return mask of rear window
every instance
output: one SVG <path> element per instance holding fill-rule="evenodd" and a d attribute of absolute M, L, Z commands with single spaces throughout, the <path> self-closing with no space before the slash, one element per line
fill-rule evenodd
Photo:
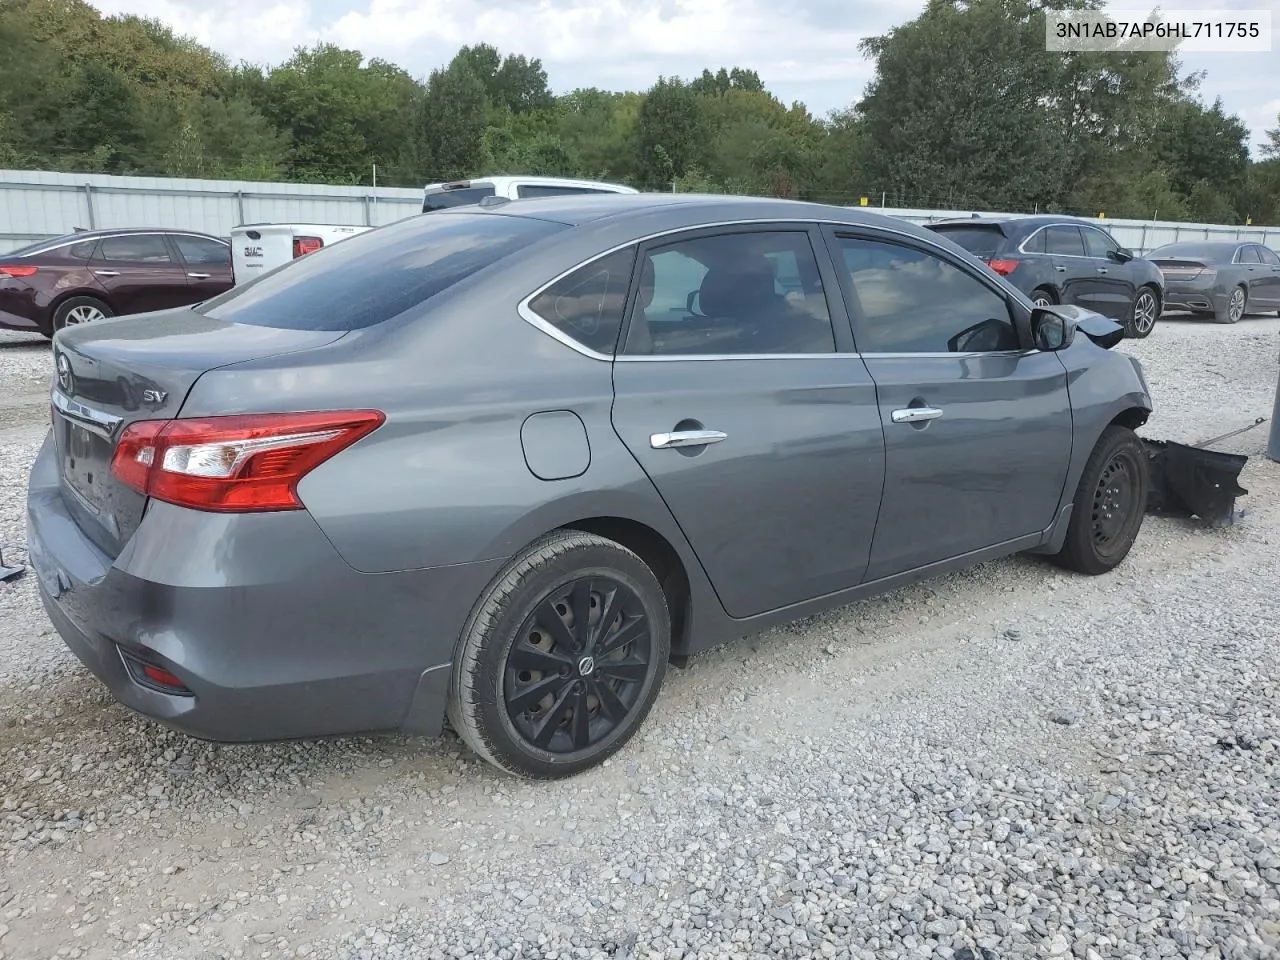
<path fill-rule="evenodd" d="M 196 308 L 199 313 L 230 322 L 280 328 L 347 331 L 379 324 L 421 303 L 509 255 L 565 228 L 567 224 L 478 213 L 417 216 L 346 239 L 279 267 L 248 284 L 236 287 Z"/>
<path fill-rule="evenodd" d="M 427 194 L 424 201 L 423 212 L 429 212 L 458 206 L 474 204 L 485 198 L 495 196 L 495 191 L 492 185 L 470 187 L 436 191 Z"/>
<path fill-rule="evenodd" d="M 933 226 L 932 229 L 979 258 L 992 257 L 1000 248 L 1006 237 L 1000 228 L 992 225 L 964 225 L 962 226 Z"/>

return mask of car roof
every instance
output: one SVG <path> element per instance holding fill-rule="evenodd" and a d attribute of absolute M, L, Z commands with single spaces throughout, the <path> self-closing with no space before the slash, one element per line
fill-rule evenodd
<path fill-rule="evenodd" d="M 1014 225 L 1030 229 L 1048 225 L 1063 224 L 1099 226 L 1097 222 L 1084 218 L 1067 215 L 1019 215 L 960 218 L 951 218 L 932 222 L 926 225 L 930 227 L 945 226 L 987 226 L 1002 227 L 1006 225 Z"/>
<path fill-rule="evenodd" d="M 448 188 L 461 189 L 477 185 L 493 185 L 495 189 L 509 186 L 513 184 L 538 184 L 556 186 L 594 188 L 626 193 L 634 193 L 634 188 L 616 183 L 583 179 L 533 175 L 523 176 L 515 175 L 496 175 L 427 184 L 424 189 L 429 192 L 445 192 Z"/>
<path fill-rule="evenodd" d="M 1153 254 L 1160 251 L 1176 251 L 1185 253 L 1206 252 L 1233 252 L 1241 246 L 1250 245 L 1262 245 L 1254 240 L 1242 240 L 1227 241 L 1178 241 L 1160 246 L 1152 250 Z"/>
<path fill-rule="evenodd" d="M 38 241 L 20 249 L 12 251 L 4 255 L 10 257 L 35 255 L 69 245 L 100 239 L 106 237 L 153 234 L 169 234 L 194 236 L 225 243 L 225 239 L 199 231 L 169 227 L 146 228 L 138 227 L 120 227 L 79 231 Z"/>
<path fill-rule="evenodd" d="M 769 221 L 780 220 L 817 221 L 876 227 L 909 234 L 936 243 L 940 238 L 905 220 L 856 208 L 789 199 L 713 194 L 675 193 L 572 195 L 541 198 L 487 200 L 475 205 L 454 207 L 425 213 L 420 216 L 449 216 L 485 213 L 545 220 L 573 226 L 614 226 L 634 219 L 639 236 L 654 230 L 692 228 L 699 225 L 757 220 Z"/>

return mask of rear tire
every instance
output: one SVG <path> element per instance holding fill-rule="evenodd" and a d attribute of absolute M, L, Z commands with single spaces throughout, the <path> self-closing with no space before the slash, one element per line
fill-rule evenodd
<path fill-rule="evenodd" d="M 670 655 L 670 613 L 659 581 L 639 556 L 614 541 L 579 531 L 561 530 L 542 538 L 513 559 L 481 596 L 466 625 L 454 661 L 447 708 L 450 723 L 473 752 L 503 771 L 531 779 L 559 779 L 598 765 L 623 746 L 644 721 L 658 695 Z"/>
<path fill-rule="evenodd" d="M 1126 338 L 1140 339 L 1149 336 L 1161 315 L 1161 299 L 1159 293 L 1150 286 L 1142 286 L 1137 292 L 1131 305 L 1129 316 L 1124 325 Z"/>
<path fill-rule="evenodd" d="M 1248 294 L 1244 286 L 1237 286 L 1232 290 L 1227 303 L 1215 308 L 1213 316 L 1215 321 L 1222 324 L 1235 324 L 1244 316 L 1247 310 Z"/>
<path fill-rule="evenodd" d="M 104 302 L 95 298 L 86 296 L 76 296 L 63 301 L 54 312 L 51 335 L 67 327 L 111 317 L 115 315 L 113 310 Z"/>
<path fill-rule="evenodd" d="M 1052 290 L 1042 287 L 1037 287 L 1029 296 L 1034 306 L 1054 305 L 1058 303 L 1058 299 Z"/>
<path fill-rule="evenodd" d="M 1071 570 L 1090 575 L 1107 573 L 1121 563 L 1128 554 L 1143 523 L 1150 484 L 1146 451 L 1137 435 L 1128 428 L 1112 424 L 1105 429 L 1089 458 L 1080 479 L 1073 503 L 1073 509 L 1063 549 L 1052 558 L 1057 564 Z"/>

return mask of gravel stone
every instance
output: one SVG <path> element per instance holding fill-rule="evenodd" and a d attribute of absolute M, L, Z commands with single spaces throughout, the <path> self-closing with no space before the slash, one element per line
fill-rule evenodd
<path fill-rule="evenodd" d="M 262 745 L 198 743 L 120 708 L 64 648 L 43 614 L 31 575 L 0 585 L 0 958 L 444 960 L 663 960 L 677 958 L 893 960 L 1073 957 L 1089 960 L 1280 958 L 1280 811 L 1275 802 L 1280 736 L 1280 466 L 1265 459 L 1265 427 L 1217 445 L 1247 455 L 1245 515 L 1230 529 L 1150 516 L 1127 563 L 1100 579 L 1069 575 L 1033 557 L 1010 558 L 918 584 L 711 650 L 672 672 L 644 729 L 610 764 L 563 783 L 527 783 L 502 776 L 466 752 L 457 739 L 357 738 Z M 1277 378 L 1280 320 L 1254 317 L 1228 328 L 1169 316 L 1148 339 L 1116 347 L 1142 357 L 1159 408 L 1144 435 L 1193 443 L 1269 414 Z M 23 504 L 27 469 L 47 430 L 48 342 L 0 334 L 0 543 L 6 559 L 25 563 Z"/>

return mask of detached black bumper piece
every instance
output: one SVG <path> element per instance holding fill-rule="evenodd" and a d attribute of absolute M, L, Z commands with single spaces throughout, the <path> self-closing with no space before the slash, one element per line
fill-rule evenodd
<path fill-rule="evenodd" d="M 22 565 L 6 565 L 4 560 L 2 551 L 0 551 L 0 582 L 11 580 L 20 576 L 25 572 L 26 567 Z"/>
<path fill-rule="evenodd" d="M 1149 513 L 1166 516 L 1198 517 L 1216 527 L 1225 527 L 1233 524 L 1235 517 L 1235 499 L 1248 493 L 1238 483 L 1238 478 L 1249 457 L 1245 455 L 1224 453 L 1167 441 L 1142 440 L 1147 451 L 1151 483 L 1146 509 Z"/>

